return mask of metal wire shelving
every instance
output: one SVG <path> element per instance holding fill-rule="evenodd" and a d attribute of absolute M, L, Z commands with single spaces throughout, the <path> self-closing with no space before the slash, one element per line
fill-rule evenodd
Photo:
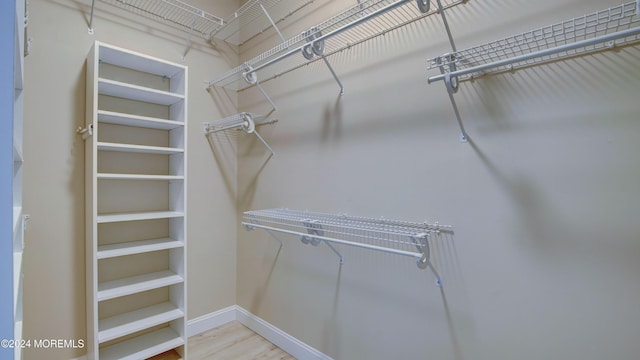
<path fill-rule="evenodd" d="M 264 229 L 283 246 L 283 242 L 275 233 L 292 235 L 297 237 L 305 244 L 316 246 L 325 243 L 339 257 L 341 265 L 345 259 L 334 245 L 343 245 L 409 257 L 416 260 L 418 268 L 423 269 L 429 268 L 434 274 L 439 284 L 440 277 L 430 260 L 430 240 L 444 233 L 454 234 L 451 226 L 435 224 L 420 223 L 330 214 L 284 209 L 266 209 L 268 210 L 248 211 L 244 213 L 242 223 L 246 230 Z"/>
<path fill-rule="evenodd" d="M 455 51 L 429 60 L 428 70 L 439 69 L 441 74 L 428 77 L 428 83 L 443 80 L 451 99 L 454 111 L 462 132 L 463 140 L 467 137 L 453 95 L 457 90 L 460 82 L 474 79 L 490 74 L 496 74 L 569 58 L 612 49 L 640 42 L 640 1 L 630 2 L 533 30 L 459 51 Z"/>
<path fill-rule="evenodd" d="M 322 59 L 326 64 L 343 92 L 343 87 L 335 73 L 328 63 L 327 57 L 421 19 L 467 1 L 468 0 L 445 0 L 430 9 L 427 5 L 421 8 L 415 5 L 415 1 L 403 0 L 362 0 L 355 5 L 325 21 L 310 28 L 306 32 L 299 34 L 234 68 L 208 83 L 208 87 L 215 86 L 241 91 L 258 84 L 258 79 L 264 82 L 301 67 L 313 61 Z"/>
<path fill-rule="evenodd" d="M 213 32 L 223 23 L 223 19 L 179 0 L 102 0 L 103 2 L 125 8 L 136 14 L 158 20 L 183 30 L 187 30 L 201 35 L 204 39 L 209 40 Z M 95 0 L 92 0 L 92 14 L 93 10 Z M 93 28 L 91 23 L 90 28 Z"/>
<path fill-rule="evenodd" d="M 278 25 L 295 13 L 313 2 L 315 0 L 249 0 L 228 17 L 212 32 L 212 36 L 232 44 L 240 46 L 253 38 L 259 34 L 263 33 L 272 27 L 282 40 L 286 41 L 279 29 Z"/>

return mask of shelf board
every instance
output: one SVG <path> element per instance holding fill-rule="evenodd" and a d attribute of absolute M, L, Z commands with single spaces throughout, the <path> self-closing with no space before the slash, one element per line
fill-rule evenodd
<path fill-rule="evenodd" d="M 142 72 L 154 74 L 160 76 L 165 76 L 170 78 L 184 71 L 184 66 L 160 59 L 102 43 L 99 48 L 99 60 L 102 62 Z"/>
<path fill-rule="evenodd" d="M 98 142 L 97 144 L 98 150 L 103 151 L 125 152 L 154 154 L 167 155 L 182 153 L 184 153 L 184 149 L 173 148 L 167 147 L 162 147 L 141 145 L 129 144 L 114 143 L 104 142 Z"/>
<path fill-rule="evenodd" d="M 162 238 L 158 239 L 153 239 L 145 240 L 98 246 L 97 259 L 104 259 L 109 258 L 143 253 L 176 248 L 184 246 L 184 243 L 170 238 Z"/>
<path fill-rule="evenodd" d="M 102 110 L 98 110 L 98 122 L 113 124 L 155 129 L 168 130 L 184 126 L 183 122 L 150 117 L 108 111 Z"/>
<path fill-rule="evenodd" d="M 135 174 L 130 174 L 108 173 L 98 173 L 96 177 L 100 180 L 166 180 L 170 181 L 177 180 L 184 180 L 184 176 L 172 175 L 157 175 Z"/>
<path fill-rule="evenodd" d="M 184 317 L 184 312 L 173 304 L 169 302 L 163 303 L 151 306 L 134 311 L 99 320 L 99 326 L 98 341 L 101 343 L 140 331 L 180 318 Z"/>
<path fill-rule="evenodd" d="M 98 286 L 98 301 L 102 301 L 155 289 L 180 283 L 184 281 L 182 277 L 171 271 L 167 270 L 163 271 L 152 273 L 126 278 L 100 283 Z"/>
<path fill-rule="evenodd" d="M 147 358 L 175 348 L 185 344 L 185 340 L 171 328 L 164 328 L 159 330 L 149 333 L 100 349 L 99 354 L 101 360 L 135 360 Z"/>
<path fill-rule="evenodd" d="M 107 79 L 99 78 L 98 81 L 98 93 L 100 94 L 123 98 L 161 105 L 172 105 L 184 100 L 185 97 L 183 95 L 131 84 L 121 82 Z"/>
<path fill-rule="evenodd" d="M 148 212 L 139 212 L 123 213 L 103 214 L 97 216 L 97 223 L 108 223 L 115 222 L 132 221 L 145 220 L 160 219 L 181 217 L 185 216 L 183 212 L 175 211 L 152 211 Z"/>

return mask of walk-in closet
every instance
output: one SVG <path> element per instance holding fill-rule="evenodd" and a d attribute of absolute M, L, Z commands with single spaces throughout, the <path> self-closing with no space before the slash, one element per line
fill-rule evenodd
<path fill-rule="evenodd" d="M 0 360 L 248 360 L 252 359 L 353 360 L 637 359 L 640 352 L 640 261 L 640 0 L 220 0 L 10 0 L 0 4 L 0 257 Z"/>

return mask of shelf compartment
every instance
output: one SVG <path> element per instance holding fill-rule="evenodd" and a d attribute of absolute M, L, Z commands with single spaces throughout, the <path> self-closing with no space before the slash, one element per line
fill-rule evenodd
<path fill-rule="evenodd" d="M 181 74 L 184 70 L 183 66 L 167 61 L 149 56 L 102 43 L 100 43 L 99 52 L 99 61 L 113 65 L 155 75 L 171 78 L 177 74 Z"/>
<path fill-rule="evenodd" d="M 183 247 L 185 243 L 169 238 L 163 238 L 159 239 L 152 239 L 135 241 L 115 244 L 104 245 L 98 246 L 97 259 L 105 259 L 114 257 L 131 255 L 149 252 L 164 250 Z"/>
<path fill-rule="evenodd" d="M 141 275 L 100 283 L 98 287 L 97 301 L 102 301 L 137 293 L 162 287 L 174 285 L 183 282 L 183 277 L 171 271 L 167 270 L 158 272 Z"/>
<path fill-rule="evenodd" d="M 184 100 L 184 96 L 180 94 L 150 88 L 121 82 L 107 79 L 99 78 L 98 81 L 98 94 L 122 98 L 161 105 L 172 105 Z"/>
<path fill-rule="evenodd" d="M 406 0 L 362 0 L 356 5 L 329 19 L 313 27 L 320 31 L 321 35 L 316 41 L 324 40 L 324 56 L 329 56 L 407 25 L 431 15 L 438 14 L 434 5 L 430 11 L 423 13 L 418 9 L 415 2 Z M 241 91 L 254 86 L 245 82 L 244 75 L 249 67 L 256 72 L 257 78 L 263 83 L 309 63 L 323 58 L 317 56 L 310 60 L 305 59 L 300 50 L 308 43 L 305 34 L 300 34 L 249 60 L 209 82 L 209 86 L 217 86 Z M 444 10 L 465 2 L 467 0 L 443 0 L 442 5 Z M 359 26 L 365 22 L 367 26 Z"/>
<path fill-rule="evenodd" d="M 135 174 L 129 174 L 107 173 L 98 173 L 96 177 L 100 180 L 147 180 L 170 181 L 179 181 L 184 180 L 184 176 L 174 175 L 157 175 Z"/>
<path fill-rule="evenodd" d="M 102 214 L 97 216 L 97 223 L 107 223 L 127 221 L 149 220 L 158 219 L 178 218 L 184 216 L 184 212 L 174 211 L 152 211 L 150 212 L 140 212 L 124 213 L 106 214 Z"/>
<path fill-rule="evenodd" d="M 140 153 L 156 154 L 165 155 L 170 155 L 175 154 L 184 153 L 184 149 L 180 149 L 167 147 L 161 147 L 140 145 L 128 144 L 115 143 L 103 142 L 98 142 L 97 145 L 98 150 L 103 151 L 125 152 Z"/>
<path fill-rule="evenodd" d="M 184 126 L 184 123 L 176 121 L 129 114 L 115 112 L 102 110 L 98 110 L 98 122 L 105 123 L 137 127 L 165 130 L 169 130 L 183 126 Z"/>
<path fill-rule="evenodd" d="M 338 244 L 415 258 L 420 269 L 428 267 L 439 277 L 430 262 L 430 251 L 429 242 L 430 238 L 437 236 L 444 232 L 453 233 L 452 227 L 443 225 L 399 221 L 340 215 L 324 214 L 305 211 L 298 211 L 286 209 L 267 209 L 269 210 L 248 211 L 244 213 L 242 223 L 247 230 L 252 230 L 256 228 L 267 230 L 273 237 L 275 232 L 297 236 L 305 244 L 310 244 L 317 246 L 324 242 L 339 256 L 342 264 L 342 256 L 331 244 Z"/>
<path fill-rule="evenodd" d="M 460 81 L 468 80 L 489 74 L 506 72 L 562 59 L 610 49 L 635 43 L 640 40 L 640 19 L 637 15 L 637 1 L 624 4 L 509 37 L 431 59 L 429 65 L 429 70 L 443 66 L 450 71 L 454 62 L 453 72 L 429 77 L 429 82 L 444 80 L 446 76 L 455 77 Z"/>
<path fill-rule="evenodd" d="M 313 0 L 250 0 L 246 2 L 237 10 L 223 21 L 223 24 L 219 26 L 213 31 L 212 36 L 235 45 L 241 46 L 248 41 L 272 27 L 275 27 L 276 32 L 281 35 L 276 26 L 295 13 L 313 2 Z"/>
<path fill-rule="evenodd" d="M 185 342 L 183 338 L 171 328 L 165 328 L 149 333 L 100 349 L 99 353 L 102 360 L 136 360 L 148 358 L 166 351 L 182 346 Z"/>
<path fill-rule="evenodd" d="M 156 326 L 177 319 L 184 317 L 184 312 L 173 304 L 168 302 L 144 308 L 134 311 L 99 320 L 99 331 L 98 338 L 100 343 L 106 342 L 111 340 Z"/>
<path fill-rule="evenodd" d="M 16 145 L 16 143 L 14 139 L 13 154 L 13 159 L 14 163 L 22 163 L 23 161 L 22 151 Z"/>

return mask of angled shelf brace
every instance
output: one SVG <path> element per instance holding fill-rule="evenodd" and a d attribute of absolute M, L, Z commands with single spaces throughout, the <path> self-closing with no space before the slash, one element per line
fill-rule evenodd
<path fill-rule="evenodd" d="M 301 9 L 313 2 L 313 0 L 249 0 L 228 17 L 213 31 L 212 36 L 232 44 L 240 46 L 272 27 L 284 43 L 285 39 L 277 25 Z"/>
<path fill-rule="evenodd" d="M 456 118 L 462 131 L 463 140 L 467 137 L 453 96 L 457 91 L 461 81 L 472 80 L 485 75 L 502 73 L 536 65 L 606 50 L 635 43 L 640 42 L 640 0 L 620 5 L 513 36 L 460 51 L 455 51 L 430 60 L 429 69 L 439 68 L 441 74 L 428 77 L 428 83 L 443 80 L 453 105 Z"/>
<path fill-rule="evenodd" d="M 367 41 L 433 14 L 437 14 L 450 7 L 466 2 L 468 0 L 445 0 L 439 3 L 438 9 L 430 9 L 430 1 L 422 0 L 415 2 L 408 0 L 359 0 L 358 4 L 292 38 L 249 60 L 208 83 L 209 87 L 216 86 L 241 91 L 258 84 L 257 78 L 267 81 L 320 59 L 324 61 L 340 88 L 340 94 L 344 93 L 344 87 L 328 62 L 327 57 L 361 43 Z"/>
<path fill-rule="evenodd" d="M 248 134 L 255 134 L 256 136 L 275 157 L 275 152 L 259 134 L 256 130 L 256 126 L 274 123 L 278 120 L 270 120 L 263 116 L 255 114 L 245 113 L 241 113 L 226 118 L 213 123 L 204 123 L 204 132 L 205 136 L 222 131 L 236 129 L 240 129 Z"/>
<path fill-rule="evenodd" d="M 223 24 L 223 19 L 202 10 L 179 0 L 103 0 L 101 1 L 127 9 L 134 13 L 156 20 L 157 20 L 188 32 L 185 49 L 182 56 L 184 58 L 190 47 L 192 34 L 197 33 L 206 40 L 210 40 L 213 33 L 219 26 Z M 96 0 L 92 0 L 89 29 L 89 33 L 93 35 L 93 20 L 95 4 Z"/>
<path fill-rule="evenodd" d="M 273 233 L 279 233 L 293 235 L 299 238 L 302 243 L 317 246 L 324 243 L 338 256 L 342 265 L 344 258 L 334 245 L 344 245 L 409 257 L 416 259 L 417 266 L 421 269 L 429 268 L 435 275 L 439 286 L 441 282 L 441 278 L 429 259 L 431 255 L 429 241 L 444 232 L 453 234 L 452 227 L 444 225 L 408 222 L 350 216 L 346 215 L 336 215 L 284 209 L 267 209 L 269 210 L 249 211 L 245 212 L 242 223 L 246 230 L 263 229 L 282 244 L 282 240 Z"/>

